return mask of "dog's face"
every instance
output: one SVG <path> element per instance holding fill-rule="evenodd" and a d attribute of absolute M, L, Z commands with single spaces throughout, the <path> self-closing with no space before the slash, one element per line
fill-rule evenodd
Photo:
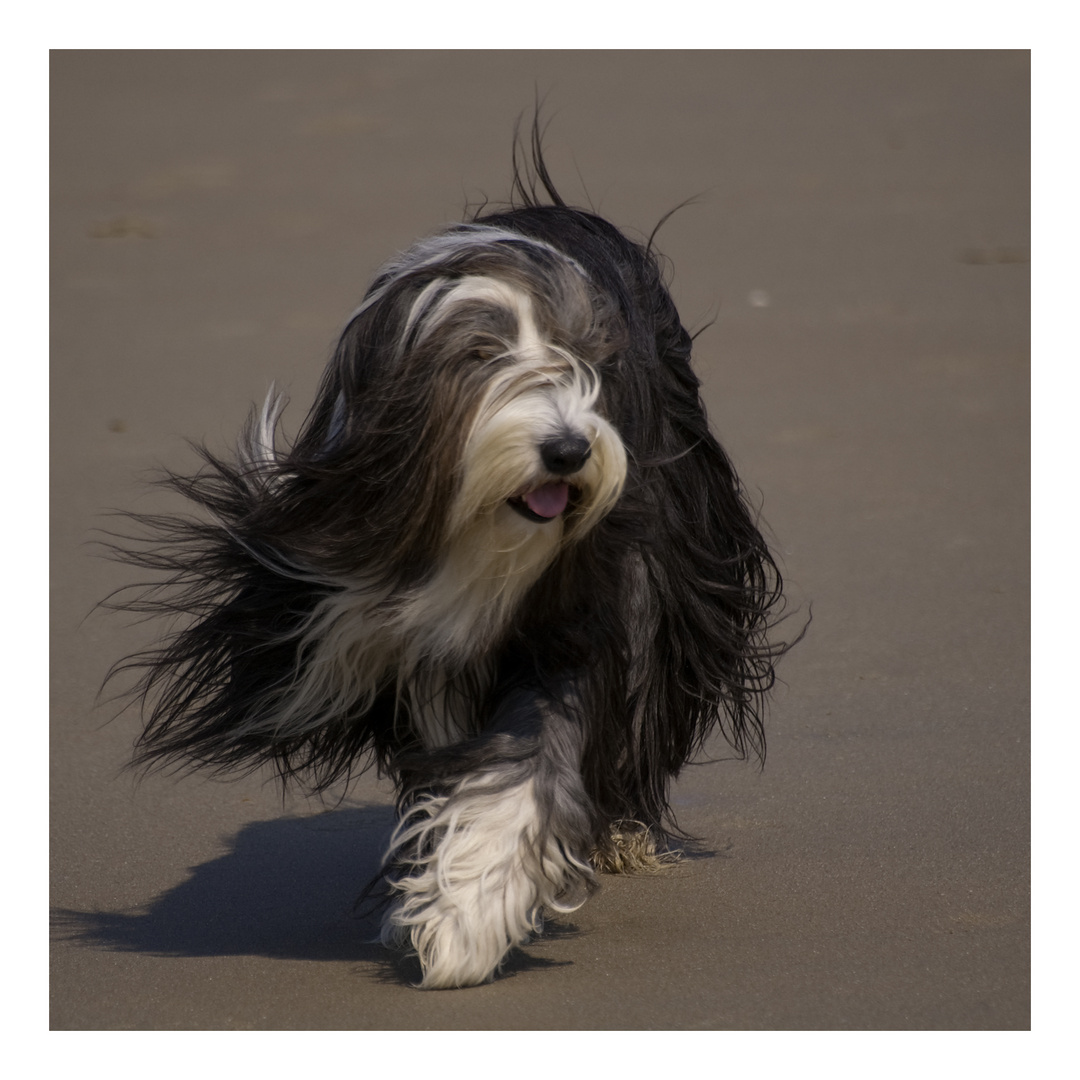
<path fill-rule="evenodd" d="M 536 537 L 565 540 L 584 533 L 610 509 L 621 492 L 626 472 L 626 454 L 617 432 L 598 410 L 602 376 L 583 354 L 583 334 L 574 335 L 574 322 L 589 311 L 552 311 L 536 294 L 514 283 L 487 276 L 469 276 L 449 285 L 442 300 L 425 321 L 424 334 L 437 336 L 456 355 L 464 353 L 478 366 L 479 387 L 471 385 L 461 411 L 469 415 L 461 456 L 458 483 L 449 521 L 450 538 L 489 515 L 508 542 Z"/>
<path fill-rule="evenodd" d="M 323 445 L 355 476 L 351 499 L 368 507 L 356 528 L 379 527 L 378 556 L 395 555 L 419 568 L 397 610 L 424 651 L 471 653 L 492 643 L 523 596 L 561 551 L 595 526 L 617 502 L 626 480 L 627 456 L 621 438 L 603 408 L 604 367 L 619 344 L 617 324 L 579 266 L 549 246 L 495 229 L 472 227 L 424 241 L 383 270 L 343 337 L 324 395 L 335 394 L 332 414 L 324 408 Z"/>

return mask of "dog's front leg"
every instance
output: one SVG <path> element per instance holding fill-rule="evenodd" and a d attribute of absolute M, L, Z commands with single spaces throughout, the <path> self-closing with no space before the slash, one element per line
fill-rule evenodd
<path fill-rule="evenodd" d="M 566 709 L 531 691 L 516 691 L 502 703 L 492 732 L 473 742 L 429 755 L 409 772 L 410 793 L 387 858 L 391 883 L 396 897 L 383 922 L 382 941 L 389 946 L 412 946 L 424 970 L 421 987 L 431 989 L 475 985 L 491 980 L 508 952 L 539 930 L 541 910 L 570 911 L 582 905 L 595 878 L 588 857 L 594 837 L 594 823 L 580 774 L 581 724 Z"/>

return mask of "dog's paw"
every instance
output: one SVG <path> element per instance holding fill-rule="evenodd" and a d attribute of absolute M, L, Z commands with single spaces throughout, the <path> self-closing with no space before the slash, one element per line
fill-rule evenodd
<path fill-rule="evenodd" d="M 469 779 L 450 796 L 430 797 L 415 804 L 402 820 L 393 840 L 392 857 L 402 869 L 391 881 L 398 898 L 383 920 L 382 941 L 386 946 L 411 948 L 419 958 L 423 973 L 421 988 L 432 989 L 472 986 L 491 981 L 511 949 L 528 941 L 540 928 L 541 910 L 572 911 L 584 903 L 593 876 L 590 866 L 568 854 L 565 847 L 545 829 L 538 812 L 531 781 L 508 789 L 497 789 Z"/>
<path fill-rule="evenodd" d="M 609 835 L 591 852 L 591 861 L 597 872 L 613 874 L 658 874 L 680 860 L 680 855 L 678 851 L 664 849 L 658 841 L 657 833 L 641 822 L 621 820 L 611 823 Z"/>

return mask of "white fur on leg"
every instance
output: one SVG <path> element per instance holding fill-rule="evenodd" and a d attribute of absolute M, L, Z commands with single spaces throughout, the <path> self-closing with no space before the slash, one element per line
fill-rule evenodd
<path fill-rule="evenodd" d="M 471 986 L 491 980 L 510 948 L 524 943 L 538 928 L 541 908 L 564 912 L 575 910 L 586 900 L 587 885 L 594 877 L 590 866 L 567 851 L 541 820 L 532 777 L 511 787 L 496 787 L 497 774 L 466 776 L 449 796 L 428 796 L 409 809 L 394 834 L 389 857 L 412 864 L 413 871 L 392 884 L 401 897 L 383 920 L 382 942 L 392 947 L 412 943 L 423 968 L 422 988 L 429 989 Z"/>

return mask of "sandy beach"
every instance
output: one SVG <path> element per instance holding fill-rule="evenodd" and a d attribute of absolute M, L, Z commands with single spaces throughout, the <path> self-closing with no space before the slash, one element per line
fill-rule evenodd
<path fill-rule="evenodd" d="M 1029 57 L 1027 53 L 492 52 L 170 53 L 53 52 L 51 100 L 52 1028 L 61 1029 L 1028 1029 L 1029 1016 Z M 537 89 L 546 97 L 548 165 L 564 196 L 643 238 L 669 209 L 693 197 L 657 234 L 683 320 L 692 333 L 710 419 L 762 514 L 784 573 L 795 627 L 813 612 L 806 638 L 784 659 L 768 719 L 766 768 L 730 760 L 687 767 L 673 795 L 681 827 L 703 840 L 678 866 L 657 877 L 605 877 L 596 897 L 510 961 L 501 979 L 480 988 L 423 994 L 352 909 L 392 829 L 392 789 L 371 773 L 329 801 L 282 795 L 270 778 L 134 777 L 124 771 L 140 720 L 96 699 L 108 666 L 161 632 L 93 608 L 140 573 L 94 555 L 94 529 L 114 527 L 106 512 L 174 506 L 143 482 L 154 466 L 193 467 L 188 437 L 223 452 L 273 381 L 291 396 L 284 427 L 297 430 L 341 325 L 382 261 L 433 229 L 509 192 L 514 120 L 531 111 Z"/>

